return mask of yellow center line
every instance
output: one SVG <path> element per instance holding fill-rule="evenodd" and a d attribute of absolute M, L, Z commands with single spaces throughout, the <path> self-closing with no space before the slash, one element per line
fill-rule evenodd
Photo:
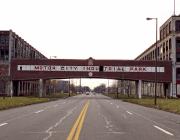
<path fill-rule="evenodd" d="M 86 103 L 83 108 L 81 112 L 73 126 L 66 140 L 78 140 L 80 135 L 81 130 L 82 128 L 86 113 L 87 113 L 87 110 L 89 105 L 89 101 L 87 102 Z"/>
<path fill-rule="evenodd" d="M 82 117 L 81 121 L 79 123 L 76 133 L 74 137 L 74 140 L 78 140 L 80 135 L 80 134 L 83 124 L 87 111 L 89 104 L 89 102 L 88 102 L 83 114 Z"/>

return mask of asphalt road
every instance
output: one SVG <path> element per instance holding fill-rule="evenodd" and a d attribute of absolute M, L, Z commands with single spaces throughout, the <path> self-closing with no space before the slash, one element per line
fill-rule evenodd
<path fill-rule="evenodd" d="M 0 111 L 0 140 L 180 140 L 180 115 L 178 115 L 158 110 L 144 107 L 116 100 L 111 99 L 102 95 L 96 94 L 98 95 L 80 95 L 78 96 L 47 103 L 33 105 L 2 111 Z"/>

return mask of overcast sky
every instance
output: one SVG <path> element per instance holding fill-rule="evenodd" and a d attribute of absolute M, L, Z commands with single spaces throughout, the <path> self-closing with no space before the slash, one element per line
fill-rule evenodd
<path fill-rule="evenodd" d="M 161 25 L 173 14 L 174 0 L 0 0 L 0 30 L 7 30 L 11 29 L 39 51 L 49 58 L 52 56 L 57 56 L 57 58 L 85 59 L 92 57 L 95 59 L 133 59 L 152 44 L 155 42 L 155 21 L 147 21 L 145 17 L 157 17 L 158 19 L 159 26 Z M 176 15 L 180 15 L 180 0 L 176 0 Z"/>

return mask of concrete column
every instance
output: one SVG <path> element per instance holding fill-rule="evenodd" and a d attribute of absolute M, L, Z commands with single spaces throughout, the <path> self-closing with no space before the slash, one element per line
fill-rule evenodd
<path fill-rule="evenodd" d="M 142 98 L 141 94 L 142 96 L 142 80 L 139 80 L 138 83 L 138 98 L 141 99 Z"/>
<path fill-rule="evenodd" d="M 42 97 L 43 93 L 43 79 L 39 79 L 39 97 Z"/>
<path fill-rule="evenodd" d="M 21 86 L 21 94 L 24 95 L 24 81 L 22 81 Z"/>
<path fill-rule="evenodd" d="M 152 89 L 152 83 L 150 83 L 150 96 L 153 96 L 153 92 L 154 93 Z"/>
<path fill-rule="evenodd" d="M 29 92 L 31 96 L 32 94 L 32 80 L 29 84 Z"/>
<path fill-rule="evenodd" d="M 10 87 L 9 85 L 10 93 L 11 98 L 13 95 L 13 81 L 10 81 Z"/>
<path fill-rule="evenodd" d="M 142 96 L 142 89 L 141 91 L 142 87 L 142 80 L 138 80 L 138 82 L 137 80 L 135 84 L 136 86 L 136 94 L 139 99 L 143 98 L 142 97 L 141 94 Z"/>
<path fill-rule="evenodd" d="M 168 89 L 169 93 L 167 93 L 171 96 L 169 97 L 173 97 L 173 83 L 169 83 L 168 85 Z"/>

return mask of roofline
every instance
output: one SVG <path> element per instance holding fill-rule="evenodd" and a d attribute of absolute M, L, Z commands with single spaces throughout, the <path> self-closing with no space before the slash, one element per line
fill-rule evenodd
<path fill-rule="evenodd" d="M 133 60 L 136 60 L 147 52 L 151 49 L 156 45 L 156 43 L 153 44 L 139 55 Z M 157 44 L 159 43 L 160 43 L 160 39 L 159 41 L 158 39 Z"/>
<path fill-rule="evenodd" d="M 0 32 L 9 32 L 10 34 L 10 32 L 14 34 L 19 38 L 29 45 L 30 47 L 36 51 L 41 55 L 47 59 L 49 59 L 39 51 L 34 47 L 31 45 L 21 37 L 17 34 L 16 35 L 16 31 L 15 33 L 12 29 L 8 30 L 0 30 Z"/>

